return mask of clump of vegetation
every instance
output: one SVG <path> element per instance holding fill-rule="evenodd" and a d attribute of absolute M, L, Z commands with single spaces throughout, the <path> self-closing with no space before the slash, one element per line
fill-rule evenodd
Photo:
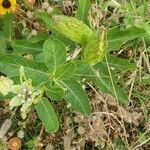
<path fill-rule="evenodd" d="M 149 59 L 150 51 L 150 6 L 149 2 L 145 0 L 129 1 L 124 0 L 120 1 L 114 0 L 101 1 L 97 0 L 45 0 L 41 1 L 29 0 L 0 0 L 0 107 L 0 150 L 10 149 L 14 150 L 25 149 L 30 150 L 34 149 L 59 150 L 91 149 L 98 150 L 103 149 L 126 150 L 149 149 L 150 136 L 150 114 L 149 112 L 150 104 L 149 100 L 150 96 L 150 63 Z"/>

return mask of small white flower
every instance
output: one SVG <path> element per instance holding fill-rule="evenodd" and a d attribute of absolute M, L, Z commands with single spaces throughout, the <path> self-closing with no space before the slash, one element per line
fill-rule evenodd
<path fill-rule="evenodd" d="M 31 11 L 27 11 L 27 13 L 26 14 L 29 19 L 33 18 L 33 13 Z"/>
<path fill-rule="evenodd" d="M 11 86 L 13 85 L 13 81 L 7 77 L 1 76 L 0 79 L 0 91 L 4 96 L 8 94 L 11 90 Z"/>
<path fill-rule="evenodd" d="M 47 9 L 47 13 L 50 14 L 53 12 L 53 8 L 52 7 L 48 7 Z"/>
<path fill-rule="evenodd" d="M 28 102 L 32 101 L 32 98 L 28 98 L 27 100 Z"/>
<path fill-rule="evenodd" d="M 31 95 L 33 92 L 31 91 L 27 92 Z"/>
<path fill-rule="evenodd" d="M 24 87 L 23 92 L 27 92 L 27 89 L 25 88 Z"/>
<path fill-rule="evenodd" d="M 22 130 L 20 130 L 17 135 L 18 135 L 18 137 L 22 139 L 24 136 L 24 131 Z"/>
<path fill-rule="evenodd" d="M 22 97 L 23 98 L 27 97 L 23 94 Z"/>
<path fill-rule="evenodd" d="M 22 97 L 22 94 L 18 94 L 18 97 Z"/>
<path fill-rule="evenodd" d="M 33 36 L 36 36 L 38 32 L 36 31 L 38 30 L 33 29 L 31 32 L 32 37 Z"/>
<path fill-rule="evenodd" d="M 20 102 L 25 103 L 25 100 L 24 99 Z"/>

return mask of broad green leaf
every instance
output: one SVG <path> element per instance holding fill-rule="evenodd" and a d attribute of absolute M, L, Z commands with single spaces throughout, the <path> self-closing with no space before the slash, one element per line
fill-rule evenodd
<path fill-rule="evenodd" d="M 3 31 L 4 35 L 7 40 L 11 41 L 12 36 L 13 32 L 12 27 L 13 15 L 11 14 L 6 14 L 3 19 Z"/>
<path fill-rule="evenodd" d="M 108 30 L 108 47 L 109 51 L 112 51 L 117 50 L 126 42 L 130 40 L 132 40 L 136 38 L 142 37 L 147 35 L 147 33 L 144 29 L 135 27 L 136 26 L 133 26 L 127 29 L 121 30 L 117 28 L 113 28 Z"/>
<path fill-rule="evenodd" d="M 45 63 L 48 68 L 51 72 L 55 71 L 57 68 L 66 63 L 66 49 L 64 44 L 60 41 L 55 39 L 56 40 L 51 40 L 49 39 L 45 41 L 43 45 L 43 50 L 45 59 Z"/>
<path fill-rule="evenodd" d="M 91 65 L 95 65 L 96 64 L 102 60 L 106 54 L 107 50 L 107 39 L 106 30 L 104 29 L 101 30 L 103 31 L 99 31 L 94 34 L 91 39 L 85 47 L 84 50 L 84 60 Z"/>
<path fill-rule="evenodd" d="M 107 57 L 109 65 L 111 65 L 109 66 L 122 71 L 133 70 L 137 68 L 135 63 L 130 63 L 129 60 L 120 58 L 116 56 L 112 55 L 108 55 Z M 101 62 L 104 64 L 106 64 L 106 61 Z"/>
<path fill-rule="evenodd" d="M 76 74 L 78 76 L 83 77 L 91 81 L 101 90 L 106 93 L 110 94 L 115 97 L 117 96 L 117 97 L 120 102 L 121 103 L 126 104 L 130 103 L 129 102 L 127 95 L 123 92 L 121 87 L 120 87 L 114 83 L 115 87 L 115 92 L 114 90 L 111 82 L 110 77 L 106 76 L 101 76 L 98 71 L 99 70 L 96 70 L 92 67 L 85 63 L 81 61 L 79 61 L 75 64 L 77 65 Z"/>
<path fill-rule="evenodd" d="M 12 54 L 5 54 L 0 56 L 0 71 L 6 74 L 10 77 L 15 77 L 19 76 L 19 72 L 20 66 L 22 66 L 23 65 L 25 70 L 25 74 L 27 77 L 32 79 L 34 83 L 39 84 L 41 84 L 48 81 L 49 79 L 49 74 L 47 73 L 47 69 L 45 65 L 42 63 L 34 61 L 32 61 L 20 56 Z"/>
<path fill-rule="evenodd" d="M 66 90 L 67 88 L 64 99 L 72 105 L 72 106 L 75 110 L 80 112 L 84 114 L 85 115 L 90 115 L 91 111 L 91 108 L 89 99 L 87 95 L 83 89 L 82 88 L 82 87 L 79 82 L 74 79 L 69 79 L 71 80 L 65 80 L 60 82 L 65 86 Z"/>
<path fill-rule="evenodd" d="M 63 99 L 64 95 L 64 90 L 61 88 L 57 86 L 53 85 L 46 85 L 46 94 L 51 100 L 55 100 L 58 101 Z"/>
<path fill-rule="evenodd" d="M 105 61 L 105 63 L 101 62 L 99 63 L 94 66 L 93 67 L 93 68 L 97 73 L 98 74 L 102 77 L 106 77 L 109 78 L 110 74 L 109 75 L 108 67 L 106 63 Z M 114 82 L 118 82 L 119 79 L 115 69 L 112 67 L 110 67 L 111 74 Z"/>
<path fill-rule="evenodd" d="M 76 18 L 82 21 L 87 24 L 88 24 L 88 18 L 87 20 L 88 14 L 88 12 L 91 6 L 91 1 L 89 0 L 78 0 L 78 4 L 79 2 L 78 7 L 76 14 Z"/>
<path fill-rule="evenodd" d="M 52 106 L 48 100 L 47 98 L 43 98 L 42 100 L 38 102 L 35 106 L 38 116 L 44 125 L 46 129 L 47 132 L 52 133 L 56 132 L 58 130 L 59 126 L 59 124 L 57 116 Z"/>
<path fill-rule="evenodd" d="M 41 53 L 35 56 L 34 60 L 36 61 L 43 62 L 44 64 L 45 60 L 44 52 L 41 52 Z"/>
<path fill-rule="evenodd" d="M 60 15 L 58 15 L 53 17 L 54 21 L 55 24 L 57 28 L 60 32 L 61 33 L 67 37 L 68 38 L 77 43 L 79 43 L 83 45 L 85 45 L 90 39 L 93 33 L 93 31 L 85 24 L 81 21 L 73 17 L 71 17 Z"/>
<path fill-rule="evenodd" d="M 62 66 L 61 66 L 57 69 L 56 70 L 53 77 L 55 80 L 70 80 L 68 79 L 72 78 L 73 74 L 74 76 L 75 68 L 75 63 L 71 62 L 69 63 L 67 63 Z"/>
<path fill-rule="evenodd" d="M 42 48 L 43 44 L 42 42 L 33 43 L 29 41 L 25 40 L 16 40 L 18 41 L 13 41 L 12 46 L 14 50 L 14 52 L 20 53 L 23 54 L 34 54 L 32 55 L 38 54 L 42 52 Z"/>

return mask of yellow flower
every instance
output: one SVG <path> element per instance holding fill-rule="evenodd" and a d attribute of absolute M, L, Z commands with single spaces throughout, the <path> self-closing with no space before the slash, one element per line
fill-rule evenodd
<path fill-rule="evenodd" d="M 0 0 L 0 15 L 6 15 L 4 14 L 9 13 L 15 11 L 16 5 L 16 0 Z"/>

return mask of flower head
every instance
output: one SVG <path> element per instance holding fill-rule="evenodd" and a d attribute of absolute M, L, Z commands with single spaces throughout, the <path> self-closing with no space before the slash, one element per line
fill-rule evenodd
<path fill-rule="evenodd" d="M 11 86 L 13 85 L 13 81 L 7 77 L 1 76 L 0 77 L 0 94 L 1 92 L 4 96 L 8 94 L 11 90 Z"/>
<path fill-rule="evenodd" d="M 16 5 L 16 0 L 0 0 L 0 15 L 6 15 L 4 14 L 9 13 L 15 11 Z"/>
<path fill-rule="evenodd" d="M 39 90 L 32 86 L 32 81 L 31 79 L 27 79 L 25 75 L 24 67 L 22 65 L 20 68 L 20 84 L 11 86 L 11 93 L 12 91 L 15 95 L 16 94 L 11 100 L 9 104 L 9 106 L 11 110 L 15 107 L 17 106 L 21 106 L 20 110 L 22 118 L 24 119 L 26 118 L 26 114 L 29 112 L 30 108 L 31 105 L 37 103 L 37 102 L 41 97 L 43 93 Z"/>
<path fill-rule="evenodd" d="M 9 104 L 10 108 L 11 109 L 12 109 L 17 106 L 20 106 L 21 104 L 21 110 L 20 108 L 21 112 L 22 118 L 26 118 L 26 114 L 29 110 L 29 108 L 34 102 L 34 101 L 41 93 L 36 90 L 31 84 L 31 80 L 28 80 L 18 85 L 14 85 L 11 87 L 11 91 L 16 94 L 11 100 Z"/>
<path fill-rule="evenodd" d="M 11 150 L 19 150 L 21 147 L 22 143 L 21 139 L 17 137 L 15 137 L 11 138 L 8 142 L 8 148 Z"/>

